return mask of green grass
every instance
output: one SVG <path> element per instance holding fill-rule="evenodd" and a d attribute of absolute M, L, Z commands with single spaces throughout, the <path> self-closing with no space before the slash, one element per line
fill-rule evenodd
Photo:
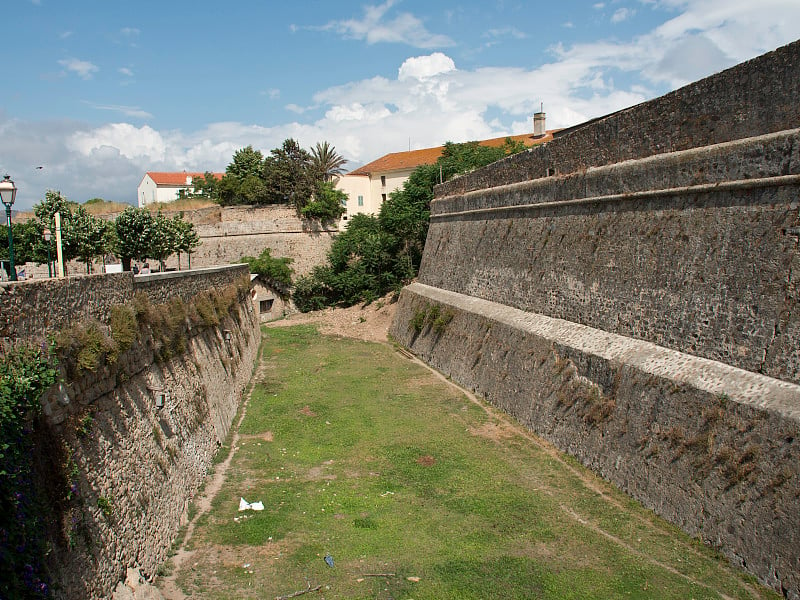
<path fill-rule="evenodd" d="M 322 336 L 311 325 L 269 329 L 260 355 L 265 369 L 254 383 L 252 398 L 240 430 L 239 449 L 211 511 L 200 519 L 190 546 L 197 553 L 177 577 L 188 596 L 207 598 L 272 598 L 319 585 L 324 598 L 504 599 L 525 598 L 777 598 L 731 567 L 718 554 L 698 544 L 576 464 L 527 436 L 523 430 L 477 405 L 453 387 L 383 345 Z M 264 501 L 264 512 L 238 512 L 239 497 Z M 332 554 L 336 567 L 328 568 L 322 557 Z"/>

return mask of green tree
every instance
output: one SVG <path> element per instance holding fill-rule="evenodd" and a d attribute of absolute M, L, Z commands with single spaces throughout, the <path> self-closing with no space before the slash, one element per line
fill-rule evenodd
<path fill-rule="evenodd" d="M 151 213 L 145 208 L 128 207 L 115 219 L 114 226 L 118 241 L 117 250 L 125 271 L 130 271 L 132 260 L 141 260 L 146 259 L 151 248 L 153 231 L 155 226 L 155 221 Z"/>
<path fill-rule="evenodd" d="M 313 181 L 309 168 L 311 157 L 294 139 L 289 138 L 283 142 L 281 148 L 272 149 L 264 163 L 263 176 L 267 190 L 267 201 L 271 203 L 288 203 L 296 207 L 298 213 L 307 205 L 311 198 L 313 190 Z"/>
<path fill-rule="evenodd" d="M 215 200 L 219 198 L 219 180 L 212 172 L 206 171 L 203 176 L 194 177 L 192 182 L 194 190 L 192 197 L 213 199 Z"/>
<path fill-rule="evenodd" d="M 235 152 L 231 162 L 226 169 L 226 173 L 235 177 L 241 182 L 250 176 L 260 177 L 262 170 L 264 161 L 264 157 L 261 151 L 253 149 L 251 145 L 250 145 Z"/>
<path fill-rule="evenodd" d="M 172 220 L 166 218 L 160 210 L 152 220 L 152 227 L 150 231 L 149 244 L 145 255 L 159 261 L 161 271 L 165 270 L 165 262 L 167 258 L 177 250 L 178 240 L 180 233 L 180 227 Z"/>
<path fill-rule="evenodd" d="M 95 258 L 102 257 L 111 249 L 107 246 L 108 238 L 106 231 L 109 227 L 106 222 L 89 214 L 83 206 L 77 206 L 72 216 L 66 233 L 76 258 L 85 263 L 87 273 L 91 273 L 91 265 Z"/>
<path fill-rule="evenodd" d="M 52 511 L 52 506 L 46 507 L 41 499 L 41 490 L 35 484 L 33 457 L 34 437 L 31 432 L 32 424 L 41 412 L 40 396 L 57 380 L 58 372 L 54 361 L 45 349 L 20 345 L 11 347 L 0 355 L 0 558 L 0 598 L 47 598 L 45 557 L 48 552 L 47 535 L 48 510 Z"/>
<path fill-rule="evenodd" d="M 327 182 L 332 180 L 334 176 L 341 175 L 343 171 L 342 167 L 347 163 L 346 159 L 337 153 L 334 146 L 329 144 L 326 140 L 321 143 L 318 142 L 311 150 L 310 155 L 311 156 L 310 165 L 314 178 Z"/>
<path fill-rule="evenodd" d="M 293 271 L 289 266 L 293 259 L 286 257 L 272 257 L 270 248 L 266 247 L 257 258 L 250 256 L 244 256 L 238 261 L 249 265 L 251 273 L 256 274 L 260 276 L 283 297 L 286 297 L 292 284 L 292 275 Z"/>
<path fill-rule="evenodd" d="M 256 205 L 268 203 L 268 190 L 266 184 L 260 176 L 252 175 L 248 175 L 240 184 L 238 190 L 238 195 L 241 201 L 245 204 L 254 204 Z"/>
<path fill-rule="evenodd" d="M 24 223 L 12 222 L 12 232 L 14 248 L 15 266 L 18 269 L 27 262 L 45 262 L 46 258 L 40 258 L 40 247 L 43 248 L 44 241 L 40 239 L 40 229 L 35 219 Z M 0 227 L 0 259 L 5 260 L 9 259 L 8 236 L 8 230 L 7 225 L 3 224 Z"/>
<path fill-rule="evenodd" d="M 188 259 L 188 267 L 191 268 L 191 255 L 193 250 L 200 246 L 200 239 L 198 234 L 194 227 L 194 224 L 183 220 L 182 215 L 176 215 L 173 219 L 173 226 L 177 233 L 176 238 L 176 251 L 178 255 L 178 268 L 180 271 L 181 265 L 181 252 L 187 253 Z"/>
<path fill-rule="evenodd" d="M 62 256 L 64 263 L 77 257 L 77 249 L 76 244 L 69 234 L 72 229 L 71 224 L 73 213 L 78 207 L 77 203 L 69 201 L 59 191 L 47 190 L 44 201 L 34 206 L 34 213 L 41 224 L 41 232 L 47 227 L 51 232 L 54 245 L 56 240 L 55 214 L 59 213 L 61 222 Z M 55 253 L 52 259 L 56 259 Z"/>
<path fill-rule="evenodd" d="M 239 195 L 240 181 L 236 176 L 226 173 L 219 181 L 216 188 L 217 195 L 215 199 L 221 206 L 228 206 L 243 203 Z"/>
<path fill-rule="evenodd" d="M 315 219 L 325 223 L 334 221 L 340 218 L 346 211 L 345 205 L 347 198 L 347 194 L 336 188 L 332 182 L 328 181 L 323 181 L 318 184 L 310 202 L 300 210 L 302 216 L 311 219 Z"/>

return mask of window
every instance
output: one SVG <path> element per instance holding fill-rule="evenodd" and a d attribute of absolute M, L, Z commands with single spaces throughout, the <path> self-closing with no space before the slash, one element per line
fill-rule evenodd
<path fill-rule="evenodd" d="M 381 185 L 385 187 L 386 185 L 386 177 L 387 176 L 383 175 L 381 177 Z"/>
<path fill-rule="evenodd" d="M 273 305 L 274 299 L 268 299 L 266 300 L 261 300 L 259 303 L 259 307 L 260 313 L 266 313 L 271 311 Z"/>
<path fill-rule="evenodd" d="M 363 206 L 363 195 L 359 195 L 358 198 L 358 206 Z"/>
<path fill-rule="evenodd" d="M 385 193 L 380 196 L 382 196 L 382 200 L 384 203 L 387 199 L 387 196 Z"/>

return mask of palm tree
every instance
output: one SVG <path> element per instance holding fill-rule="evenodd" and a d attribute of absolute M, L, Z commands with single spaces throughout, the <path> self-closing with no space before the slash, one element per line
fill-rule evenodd
<path fill-rule="evenodd" d="M 334 146 L 325 141 L 321 143 L 318 142 L 315 147 L 311 149 L 312 161 L 312 169 L 325 181 L 330 181 L 334 176 L 343 174 L 343 167 L 348 161 L 336 152 Z"/>

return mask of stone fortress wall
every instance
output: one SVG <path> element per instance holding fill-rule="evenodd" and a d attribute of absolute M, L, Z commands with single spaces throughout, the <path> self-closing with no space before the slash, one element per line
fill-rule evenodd
<path fill-rule="evenodd" d="M 419 279 L 402 292 L 391 334 L 453 380 L 478 392 L 669 520 L 712 545 L 789 598 L 800 597 L 800 173 L 800 41 L 664 96 L 563 132 L 556 140 L 437 187 Z"/>
<path fill-rule="evenodd" d="M 338 231 L 335 226 L 329 229 L 299 218 L 294 208 L 286 205 L 272 205 L 263 207 L 247 206 L 217 207 L 184 212 L 184 219 L 194 223 L 202 245 L 192 254 L 192 266 L 208 266 L 235 263 L 243 256 L 258 256 L 264 248 L 269 247 L 273 258 L 288 257 L 292 259 L 291 267 L 295 272 L 295 276 L 308 274 L 314 266 L 324 263 L 332 242 Z M 177 257 L 172 257 L 168 263 L 169 268 L 177 266 Z M 184 256 L 182 266 L 187 264 Z"/>
<path fill-rule="evenodd" d="M 199 293 L 239 286 L 243 289 L 230 315 L 217 324 L 190 324 L 182 339 L 186 351 L 164 356 L 152 339 L 139 339 L 112 364 L 103 364 L 93 371 L 62 372 L 62 382 L 52 387 L 42 399 L 45 426 L 38 428 L 35 461 L 44 494 L 49 493 L 53 515 L 49 563 L 54 579 L 55 597 L 73 600 L 108 597 L 131 566 L 151 578 L 165 559 L 181 525 L 186 522 L 189 503 L 204 482 L 216 451 L 226 438 L 253 370 L 260 341 L 259 323 L 247 290 L 249 270 L 243 265 L 132 277 L 131 273 L 83 276 L 0 285 L 0 329 L 5 342 L 40 340 L 64 327 L 93 320 L 107 323 L 112 305 L 131 305 L 135 293 L 145 292 L 156 311 L 168 313 L 178 300 L 190 304 Z"/>

